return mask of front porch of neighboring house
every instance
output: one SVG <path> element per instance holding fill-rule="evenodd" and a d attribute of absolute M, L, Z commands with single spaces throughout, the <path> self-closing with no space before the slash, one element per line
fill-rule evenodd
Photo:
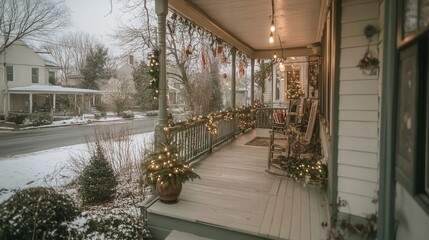
<path fill-rule="evenodd" d="M 329 222 L 327 196 L 324 188 L 310 186 L 298 181 L 294 181 L 283 176 L 274 175 L 266 172 L 267 166 L 268 147 L 245 145 L 256 137 L 269 137 L 268 129 L 257 128 L 239 136 L 230 143 L 219 147 L 210 155 L 193 165 L 202 179 L 184 184 L 183 189 L 177 204 L 170 205 L 162 203 L 155 198 L 147 202 L 144 208 L 146 222 L 155 239 L 181 239 L 177 236 L 186 236 L 183 239 L 190 239 L 190 234 L 197 239 L 300 239 L 325 239 L 327 228 L 322 227 L 322 222 Z"/>
<path fill-rule="evenodd" d="M 80 115 L 84 113 L 90 112 L 97 102 L 99 91 L 95 90 L 74 88 L 69 88 L 58 86 L 38 86 L 34 86 L 9 88 L 8 93 L 8 100 L 9 104 L 8 109 L 9 113 L 25 114 L 39 112 L 44 112 L 53 114 L 55 116 L 71 116 Z"/>

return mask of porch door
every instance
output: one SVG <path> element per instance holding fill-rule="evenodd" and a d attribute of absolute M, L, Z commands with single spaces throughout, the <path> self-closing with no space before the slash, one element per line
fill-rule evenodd
<path fill-rule="evenodd" d="M 393 154 L 395 158 L 397 187 L 396 185 L 395 218 L 398 223 L 397 239 L 427 239 L 429 222 L 429 99 L 429 1 L 404 0 L 398 1 L 399 17 L 397 32 L 397 53 L 398 59 L 395 71 L 396 77 L 395 81 L 396 89 L 395 93 L 396 101 L 396 126 L 394 130 L 395 142 Z"/>

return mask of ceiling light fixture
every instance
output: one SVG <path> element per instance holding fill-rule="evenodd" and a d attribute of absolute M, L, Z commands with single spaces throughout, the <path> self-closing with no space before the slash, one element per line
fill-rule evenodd
<path fill-rule="evenodd" d="M 274 0 L 271 0 L 272 6 L 271 24 L 270 28 L 270 32 L 269 43 L 274 43 L 274 39 L 273 34 L 275 32 L 274 17 Z"/>
<path fill-rule="evenodd" d="M 275 60 L 277 57 L 277 53 L 275 52 L 273 57 L 274 57 Z"/>

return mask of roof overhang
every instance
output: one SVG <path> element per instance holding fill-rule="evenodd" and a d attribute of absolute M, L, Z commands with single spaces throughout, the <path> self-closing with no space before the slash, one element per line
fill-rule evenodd
<path fill-rule="evenodd" d="M 100 91 L 96 90 L 87 89 L 75 88 L 71 88 L 59 86 L 47 85 L 33 85 L 29 86 L 8 88 L 8 92 L 12 94 L 31 94 L 29 93 L 36 94 L 97 94 L 101 93 Z"/>

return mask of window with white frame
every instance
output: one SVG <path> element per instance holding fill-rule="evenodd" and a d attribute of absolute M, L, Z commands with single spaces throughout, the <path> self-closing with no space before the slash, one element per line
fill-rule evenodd
<path fill-rule="evenodd" d="M 6 75 L 7 81 L 14 81 L 14 67 L 12 66 L 6 66 Z"/>
<path fill-rule="evenodd" d="M 48 78 L 50 84 L 53 85 L 57 84 L 56 83 L 55 73 L 54 71 L 50 71 L 48 72 L 49 76 L 49 80 Z"/>
<path fill-rule="evenodd" d="M 39 83 L 39 68 L 32 68 L 32 83 Z"/>

